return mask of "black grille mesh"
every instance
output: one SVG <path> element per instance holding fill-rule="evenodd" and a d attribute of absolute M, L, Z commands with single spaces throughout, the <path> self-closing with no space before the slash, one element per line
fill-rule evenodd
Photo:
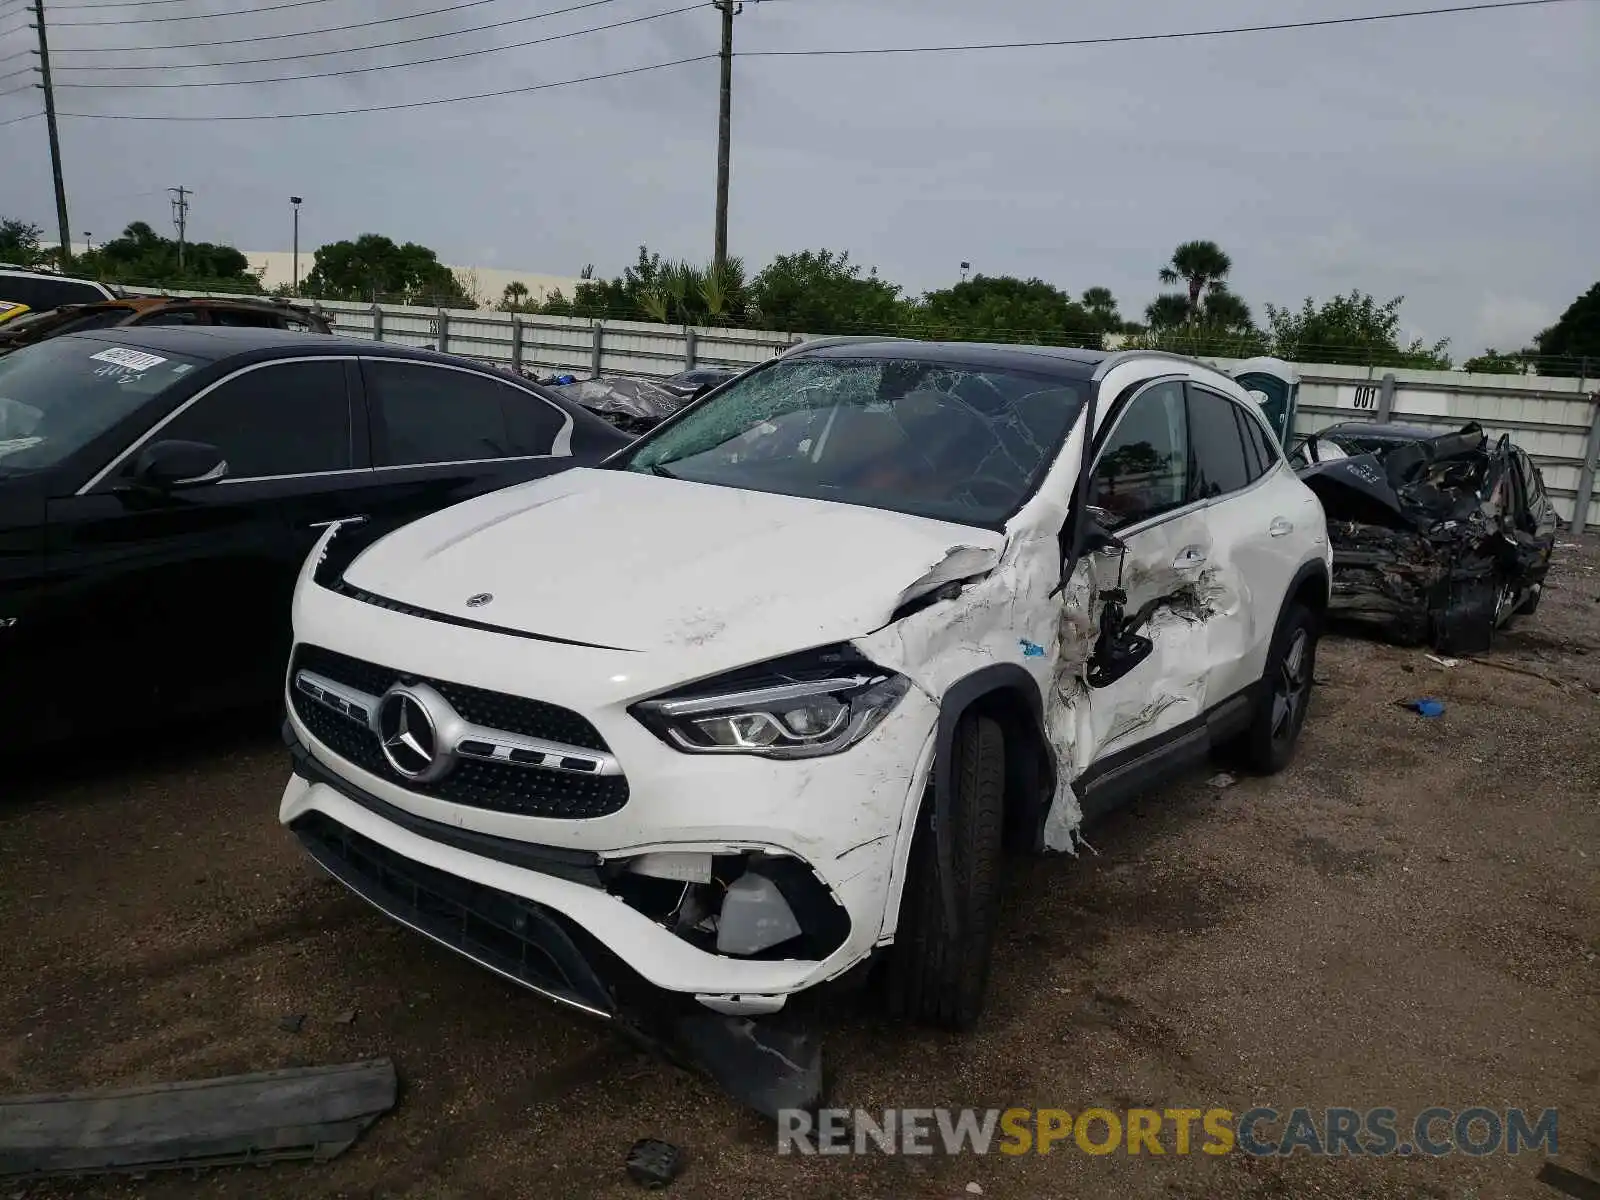
<path fill-rule="evenodd" d="M 459 804 L 511 814 L 562 819 L 592 819 L 618 812 L 626 803 L 630 792 L 624 776 L 597 776 L 461 759 L 445 778 L 426 784 L 407 779 L 390 769 L 374 732 L 290 687 L 295 712 L 313 736 L 338 755 L 368 771 L 418 793 Z M 431 684 L 468 721 L 492 728 L 606 753 L 610 750 L 592 724 L 579 714 L 558 706 L 432 678 L 413 676 L 315 646 L 297 646 L 291 672 L 304 669 L 376 696 L 402 680 Z"/>

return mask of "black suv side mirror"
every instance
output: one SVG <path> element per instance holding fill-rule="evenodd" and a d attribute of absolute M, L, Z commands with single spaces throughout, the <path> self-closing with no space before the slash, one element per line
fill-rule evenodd
<path fill-rule="evenodd" d="M 142 448 L 136 457 L 130 479 L 134 486 L 164 492 L 214 483 L 224 477 L 227 471 L 227 463 L 218 447 L 210 444 L 188 441 L 166 440 L 152 443 Z"/>

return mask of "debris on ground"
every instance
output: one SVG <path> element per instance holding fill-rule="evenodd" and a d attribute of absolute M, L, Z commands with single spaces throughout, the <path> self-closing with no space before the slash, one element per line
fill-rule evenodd
<path fill-rule="evenodd" d="M 298 1033 L 302 1028 L 306 1019 L 306 1013 L 284 1015 L 279 1022 L 279 1028 L 285 1032 L 292 1033 Z"/>
<path fill-rule="evenodd" d="M 1441 667 L 1448 668 L 1454 668 L 1460 665 L 1460 659 L 1449 657 L 1443 657 L 1431 654 L 1428 654 L 1424 656 L 1430 661 Z"/>
<path fill-rule="evenodd" d="M 1233 786 L 1238 780 L 1232 775 L 1225 772 L 1220 772 L 1210 778 L 1207 782 L 1210 787 L 1220 790 Z"/>
<path fill-rule="evenodd" d="M 1435 718 L 1441 716 L 1445 710 L 1445 706 L 1442 701 L 1432 698 L 1420 698 L 1396 702 L 1399 706 L 1405 708 L 1427 718 Z"/>
<path fill-rule="evenodd" d="M 657 1139 L 645 1138 L 633 1143 L 626 1160 L 626 1169 L 629 1176 L 635 1183 L 652 1191 L 667 1187 L 681 1172 L 684 1162 L 684 1153 L 678 1146 Z"/>
<path fill-rule="evenodd" d="M 973 1181 L 966 1184 L 965 1190 L 968 1194 L 975 1195 L 984 1195 L 982 1186 L 977 1181 Z"/>
<path fill-rule="evenodd" d="M 324 1162 L 340 1154 L 397 1101 L 398 1079 L 391 1059 L 287 1070 L 122 1089 L 0 1098 L 0 1175 L 90 1175 L 267 1163 L 297 1159 Z"/>
<path fill-rule="evenodd" d="M 343 1025 L 350 1025 L 356 1020 L 356 1011 L 353 1009 L 346 1009 L 334 1018 L 336 1023 Z"/>

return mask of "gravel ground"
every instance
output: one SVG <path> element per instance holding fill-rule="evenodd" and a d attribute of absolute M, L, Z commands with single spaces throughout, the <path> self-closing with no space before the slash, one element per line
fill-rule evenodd
<path fill-rule="evenodd" d="M 1600 541 L 1561 551 L 1540 613 L 1521 620 L 1487 659 L 1443 669 L 1420 653 L 1334 635 L 1325 640 L 1312 712 L 1296 762 L 1280 777 L 1213 788 L 1203 774 L 1091 827 L 1095 854 L 1018 863 L 1010 890 L 986 1025 L 966 1039 L 892 1026 L 859 1004 L 826 1015 L 833 1102 L 844 1106 L 1125 1108 L 1394 1107 L 1406 1117 L 1429 1105 L 1559 1108 L 1561 1163 L 1600 1178 Z M 1560 1195 L 1533 1179 L 1543 1156 L 1347 1159 L 1085 1155 L 1068 1146 L 1046 1157 L 776 1157 L 771 1130 L 697 1079 L 658 1064 L 388 922 L 314 873 L 274 818 L 287 760 L 261 726 L 213 729 L 156 752 L 128 750 L 8 779 L 0 809 L 0 1063 L 0 1092 L 27 1093 L 140 1083 L 392 1055 L 403 1077 L 402 1103 L 345 1156 L 329 1164 L 114 1180 L 0 1183 L 0 1197 L 454 1197 L 632 1196 L 621 1162 L 634 1138 L 656 1135 L 686 1146 L 692 1161 L 673 1193 L 693 1197 L 900 1197 L 991 1196 L 1544 1198 Z M 1428 721 L 1395 706 L 1419 694 L 1443 699 L 1446 715 Z M 307 1015 L 298 1034 L 279 1028 L 295 1012 Z"/>

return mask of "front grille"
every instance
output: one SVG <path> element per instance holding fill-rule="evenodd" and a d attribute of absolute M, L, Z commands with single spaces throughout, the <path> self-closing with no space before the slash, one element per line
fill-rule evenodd
<path fill-rule="evenodd" d="M 341 757 L 370 772 L 417 793 L 463 805 L 517 815 L 574 820 L 592 819 L 618 812 L 627 802 L 629 791 L 626 777 L 593 775 L 463 759 L 444 778 L 426 784 L 408 779 L 391 770 L 373 730 L 333 711 L 291 686 L 290 693 L 295 712 L 313 737 Z M 469 723 L 609 754 L 609 748 L 594 726 L 578 713 L 546 702 L 498 693 L 443 680 L 409 675 L 315 646 L 303 645 L 296 648 L 290 675 L 302 668 L 377 697 L 401 680 L 431 684 Z"/>
<path fill-rule="evenodd" d="M 559 914 L 537 903 L 450 874 L 408 859 L 314 810 L 298 819 L 290 826 L 310 854 L 331 874 L 380 910 L 478 962 L 546 994 L 610 1016 L 617 1006 L 611 989 L 600 977 L 580 946 L 581 932 L 571 928 Z"/>

